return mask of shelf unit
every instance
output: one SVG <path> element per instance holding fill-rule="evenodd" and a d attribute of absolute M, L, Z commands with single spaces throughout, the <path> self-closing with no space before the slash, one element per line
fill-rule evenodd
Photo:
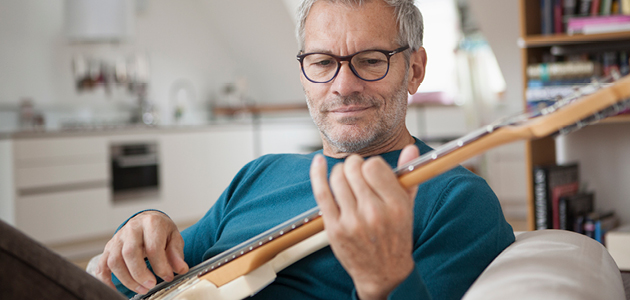
<path fill-rule="evenodd" d="M 630 31 L 584 35 L 571 35 L 563 34 L 541 35 L 541 17 L 540 0 L 520 0 L 520 37 L 517 43 L 521 49 L 523 80 L 522 84 L 525 92 L 527 85 L 527 77 L 525 73 L 529 64 L 541 62 L 543 53 L 549 53 L 552 46 L 562 45 L 566 47 L 578 46 L 602 42 L 627 42 L 630 38 Z M 556 163 L 556 152 L 555 141 L 551 136 L 526 142 L 526 154 L 528 217 L 528 230 L 535 230 L 533 183 L 533 167 L 537 165 L 552 164 Z M 600 122 L 605 124 L 616 123 L 630 123 L 630 115 L 623 115 L 609 118 Z M 526 98 L 523 97 L 524 108 L 526 106 Z"/>

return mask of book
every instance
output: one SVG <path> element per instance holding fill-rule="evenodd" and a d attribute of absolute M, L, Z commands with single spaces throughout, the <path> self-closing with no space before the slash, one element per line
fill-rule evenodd
<path fill-rule="evenodd" d="M 549 86 L 529 88 L 526 89 L 526 101 L 528 102 L 551 101 L 568 96 L 576 92 L 576 91 L 581 86 L 577 85 L 560 85 L 556 86 Z"/>
<path fill-rule="evenodd" d="M 559 201 L 561 197 L 572 196 L 578 193 L 579 187 L 579 182 L 573 182 L 556 186 L 552 188 L 551 195 L 552 219 L 552 229 L 561 229 L 559 216 L 560 214 L 559 205 Z"/>
<path fill-rule="evenodd" d="M 590 15 L 595 16 L 599 15 L 600 9 L 600 0 L 592 0 L 591 11 L 590 10 Z"/>
<path fill-rule="evenodd" d="M 560 197 L 558 206 L 559 208 L 559 229 L 574 231 L 579 233 L 583 233 L 583 221 L 585 216 L 589 213 L 593 212 L 594 208 L 594 193 L 579 193 L 572 196 L 566 196 Z"/>
<path fill-rule="evenodd" d="M 605 244 L 608 251 L 616 263 L 620 270 L 625 271 L 630 271 L 630 224 L 619 227 L 611 230 L 606 233 Z"/>
<path fill-rule="evenodd" d="M 605 236 L 608 231 L 616 227 L 617 227 L 619 220 L 613 211 L 603 212 L 592 212 L 588 214 L 585 220 L 584 225 L 584 234 L 594 239 L 603 244 L 605 244 Z"/>
<path fill-rule="evenodd" d="M 612 0 L 601 0 L 601 4 L 599 8 L 599 14 L 603 16 L 608 16 L 611 14 L 612 10 Z"/>
<path fill-rule="evenodd" d="M 592 83 L 592 77 L 586 77 L 584 78 L 572 78 L 553 80 L 544 81 L 540 79 L 529 79 L 527 82 L 527 88 L 539 88 L 553 86 L 583 86 Z"/>
<path fill-rule="evenodd" d="M 567 34 L 587 34 L 609 32 L 623 30 L 626 26 L 630 24 L 630 16 L 626 15 L 609 15 L 607 16 L 600 16 L 578 17 L 569 18 L 567 25 Z"/>
<path fill-rule="evenodd" d="M 554 15 L 554 0 L 540 0 L 541 2 L 540 9 L 541 7 L 541 34 L 545 35 L 549 35 L 554 33 L 554 23 L 553 19 Z"/>
<path fill-rule="evenodd" d="M 588 78 L 594 76 L 598 73 L 599 67 L 598 63 L 594 61 L 567 61 L 565 62 L 558 62 L 534 64 L 528 65 L 526 70 L 528 79 L 538 79 L 544 81 L 578 78 Z"/>
<path fill-rule="evenodd" d="M 578 7 L 578 11 L 577 15 L 580 16 L 587 16 L 591 14 L 592 0 L 580 0 Z"/>
<path fill-rule="evenodd" d="M 565 165 L 535 166 L 533 170 L 534 181 L 534 197 L 535 219 L 535 225 L 536 229 L 549 229 L 553 228 L 553 221 L 551 200 L 553 188 L 562 185 L 569 184 L 575 182 L 579 182 L 579 168 L 577 163 Z"/>
<path fill-rule="evenodd" d="M 559 34 L 564 32 L 563 15 L 563 0 L 554 0 L 553 8 L 554 32 L 554 33 Z"/>
<path fill-rule="evenodd" d="M 630 0 L 622 0 L 620 1 L 621 7 L 621 13 L 624 15 L 630 15 Z"/>
<path fill-rule="evenodd" d="M 599 243 L 605 244 L 606 242 L 605 237 L 606 239 L 606 233 L 611 230 L 619 226 L 619 220 L 617 216 L 614 212 L 608 212 L 608 213 L 600 217 L 595 224 L 595 238 Z"/>

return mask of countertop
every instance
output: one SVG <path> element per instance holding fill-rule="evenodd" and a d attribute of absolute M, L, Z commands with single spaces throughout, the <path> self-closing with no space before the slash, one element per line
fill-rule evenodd
<path fill-rule="evenodd" d="M 4 130 L 0 129 L 0 140 L 13 139 L 38 138 L 51 137 L 62 137 L 125 134 L 152 134 L 180 132 L 210 131 L 219 130 L 230 130 L 242 128 L 256 128 L 259 126 L 278 124 L 310 124 L 314 126 L 313 122 L 310 117 L 299 116 L 297 117 L 289 117 L 269 118 L 254 120 L 250 118 L 234 119 L 229 118 L 201 123 L 193 124 L 148 125 L 140 124 L 123 124 L 93 125 L 89 124 L 60 128 L 50 128 L 19 130 Z"/>

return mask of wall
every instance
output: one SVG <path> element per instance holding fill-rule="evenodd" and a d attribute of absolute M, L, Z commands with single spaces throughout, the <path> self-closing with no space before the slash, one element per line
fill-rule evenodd
<path fill-rule="evenodd" d="M 630 222 L 630 172 L 627 161 L 630 156 L 630 139 L 627 134 L 630 130 L 630 124 L 625 123 L 617 124 L 600 124 L 589 126 L 568 135 L 557 138 L 557 163 L 579 162 L 581 180 L 587 189 L 595 192 L 595 205 L 597 210 L 605 211 L 614 209 L 624 224 Z"/>
<path fill-rule="evenodd" d="M 291 19 L 281 0 L 257 1 L 187 0 L 181 1 L 147 0 L 145 9 L 136 14 L 135 38 L 128 42 L 116 44 L 70 44 L 63 35 L 63 0 L 26 0 L 22 1 L 0 0 L 0 71 L 0 108 L 16 108 L 21 97 L 33 98 L 37 108 L 49 110 L 70 110 L 87 118 L 94 117 L 95 111 L 127 109 L 137 104 L 135 98 L 122 89 L 116 89 L 110 97 L 101 89 L 80 93 L 75 91 L 71 70 L 72 56 L 82 55 L 113 60 L 122 59 L 137 53 L 147 54 L 150 64 L 150 98 L 158 104 L 164 123 L 173 119 L 173 83 L 183 81 L 192 86 L 194 96 L 189 97 L 191 109 L 205 110 L 207 101 L 217 98 L 220 88 L 239 77 L 247 77 L 249 97 L 259 102 L 290 102 L 303 101 L 303 95 L 297 74 L 298 70 L 294 57 L 297 50 Z"/>
<path fill-rule="evenodd" d="M 519 1 L 467 0 L 476 22 L 493 51 L 506 83 L 506 91 L 502 101 L 495 107 L 493 120 L 523 111 L 523 82 L 520 51 L 516 43 L 520 34 L 519 27 Z M 527 173 L 525 167 L 525 143 L 519 142 L 500 147 L 489 151 L 486 157 L 488 166 L 487 179 L 501 201 L 506 217 L 517 219 L 525 219 L 527 212 L 526 193 L 527 195 L 526 183 Z"/>

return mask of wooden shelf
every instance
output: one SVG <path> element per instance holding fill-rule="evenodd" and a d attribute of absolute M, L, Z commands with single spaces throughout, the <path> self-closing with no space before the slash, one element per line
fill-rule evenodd
<path fill-rule="evenodd" d="M 523 38 L 519 39 L 519 46 L 522 48 L 543 47 L 564 44 L 571 44 L 593 42 L 623 40 L 630 40 L 630 31 L 623 31 L 621 32 L 616 32 L 597 34 L 583 34 L 569 35 L 565 34 L 543 35 L 530 35 Z"/>
<path fill-rule="evenodd" d="M 527 78 L 526 70 L 529 65 L 542 62 L 545 55 L 550 55 L 554 52 L 558 55 L 568 55 L 589 52 L 622 51 L 627 49 L 626 45 L 630 39 L 630 30 L 625 31 L 595 34 L 576 34 L 572 35 L 562 34 L 542 35 L 541 0 L 519 0 L 520 10 L 520 37 L 517 42 L 521 50 L 523 77 L 522 86 L 526 92 Z M 533 168 L 537 165 L 546 165 L 556 163 L 556 157 L 555 140 L 550 137 L 527 141 L 525 147 L 527 180 L 528 230 L 535 230 L 535 214 L 533 180 Z M 630 124 L 630 113 L 604 119 L 598 124 Z M 525 92 L 523 98 L 523 107 L 527 107 Z M 558 52 L 559 47 L 564 49 L 563 54 Z"/>

